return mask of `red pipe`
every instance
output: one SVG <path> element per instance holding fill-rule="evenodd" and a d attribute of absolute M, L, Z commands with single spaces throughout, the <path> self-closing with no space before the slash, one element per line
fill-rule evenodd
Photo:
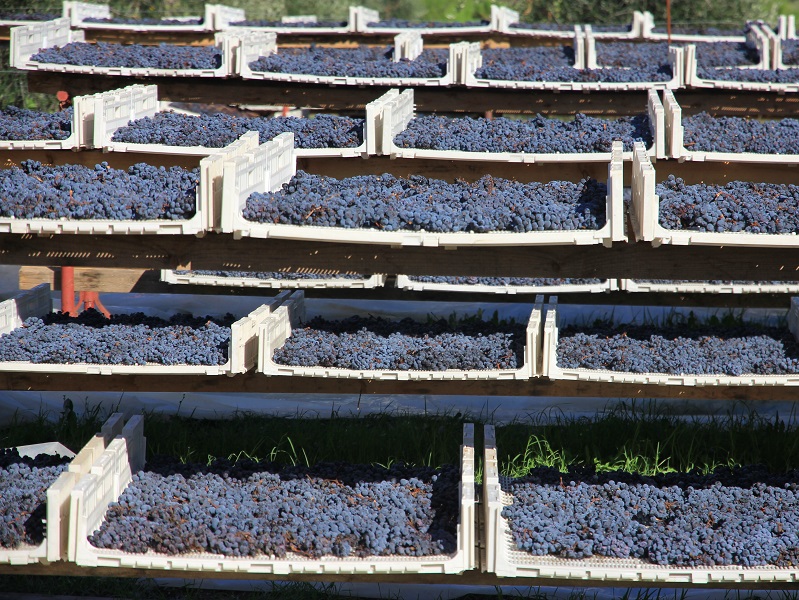
<path fill-rule="evenodd" d="M 61 311 L 68 315 L 75 316 L 75 309 L 74 273 L 74 267 L 61 267 Z"/>

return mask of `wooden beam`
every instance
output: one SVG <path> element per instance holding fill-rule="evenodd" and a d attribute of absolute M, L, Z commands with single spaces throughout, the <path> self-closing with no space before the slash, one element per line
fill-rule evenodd
<path fill-rule="evenodd" d="M 119 88 L 136 83 L 157 84 L 159 89 L 159 99 L 171 101 L 237 104 L 268 104 L 316 107 L 328 110 L 358 110 L 390 89 L 384 86 L 337 86 L 245 80 L 234 78 L 221 79 L 156 77 L 141 78 L 29 71 L 28 84 L 30 91 L 49 93 L 66 90 L 73 96 L 90 94 Z M 483 113 L 487 110 L 494 110 L 495 114 L 510 113 L 572 114 L 579 112 L 595 115 L 629 115 L 644 112 L 646 104 L 646 93 L 639 91 L 567 92 L 472 88 L 453 86 L 442 88 L 427 87 L 415 89 L 415 103 L 419 112 L 443 112 Z M 686 115 L 704 110 L 715 115 L 785 116 L 799 116 L 799 94 L 772 94 L 761 92 L 734 92 L 719 90 L 677 90 L 676 95 Z"/>
<path fill-rule="evenodd" d="M 648 243 L 616 243 L 610 248 L 599 246 L 555 246 L 469 247 L 451 250 L 438 247 L 395 247 L 371 244 L 346 244 L 246 238 L 238 240 L 227 234 L 209 234 L 203 237 L 168 235 L 119 235 L 89 236 L 65 234 L 45 236 L 21 234 L 1 234 L 0 264 L 14 265 L 149 269 L 155 268 L 260 271 L 336 271 L 360 273 L 401 273 L 411 275 L 453 275 L 537 277 L 612 278 L 783 281 L 799 281 L 799 247 L 775 248 L 748 248 L 701 246 L 663 246 L 654 248 Z"/>
<path fill-rule="evenodd" d="M 142 392 L 262 393 L 376 395 L 404 394 L 415 395 L 520 396 L 639 398 L 644 399 L 655 398 L 706 399 L 729 401 L 799 400 L 799 387 L 793 386 L 693 386 L 557 381 L 539 378 L 525 381 L 389 381 L 302 377 L 271 377 L 255 372 L 231 376 L 177 375 L 90 375 L 62 373 L 1 372 L 0 377 L 0 389 L 21 391 Z"/>

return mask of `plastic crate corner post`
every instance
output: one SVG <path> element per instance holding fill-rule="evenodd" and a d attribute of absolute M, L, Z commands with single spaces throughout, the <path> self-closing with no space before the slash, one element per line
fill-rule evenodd
<path fill-rule="evenodd" d="M 682 123 L 682 119 L 681 108 L 677 102 L 672 90 L 664 90 L 663 94 L 665 115 L 665 133 L 667 141 L 667 153 L 668 157 L 678 159 L 682 158 L 685 154 L 684 143 L 684 129 Z"/>
<path fill-rule="evenodd" d="M 606 202 L 606 213 L 610 228 L 610 236 L 603 241 L 606 246 L 610 246 L 615 241 L 627 241 L 625 230 L 624 189 L 623 144 L 620 140 L 615 140 L 612 145 L 611 159 L 608 166 L 608 178 Z"/>
<path fill-rule="evenodd" d="M 654 142 L 654 154 L 657 159 L 662 159 L 667 158 L 667 144 L 666 140 L 667 132 L 665 117 L 665 109 L 656 90 L 649 89 L 648 94 L 648 114 L 650 122 L 650 129 Z"/>
<path fill-rule="evenodd" d="M 494 425 L 484 425 L 484 450 L 483 473 L 482 500 L 484 514 L 483 535 L 485 542 L 485 560 L 481 567 L 482 572 L 496 572 L 497 566 L 497 543 L 499 539 L 499 520 L 502 509 L 500 494 L 499 474 L 496 444 L 495 429 Z"/>
<path fill-rule="evenodd" d="M 384 113 L 384 125 L 382 142 L 383 154 L 395 158 L 397 149 L 394 143 L 394 138 L 400 133 L 407 128 L 408 124 L 415 116 L 414 92 L 412 89 L 408 89 L 386 102 Z"/>
<path fill-rule="evenodd" d="M 384 140 L 385 134 L 386 110 L 385 108 L 388 101 L 399 94 L 399 89 L 390 89 L 384 94 L 366 105 L 365 110 L 364 135 L 367 155 L 383 155 L 385 152 Z"/>
<path fill-rule="evenodd" d="M 423 48 L 423 40 L 421 34 L 417 31 L 407 31 L 396 35 L 394 38 L 393 62 L 397 63 L 404 59 L 411 61 L 416 59 L 422 54 Z"/>
<path fill-rule="evenodd" d="M 544 320 L 542 340 L 542 376 L 547 377 L 551 377 L 557 368 L 558 317 L 557 310 L 557 296 L 551 296 L 544 310 Z"/>
<path fill-rule="evenodd" d="M 575 59 L 574 68 L 579 69 L 597 69 L 596 39 L 591 30 L 587 25 L 585 33 L 575 32 L 574 41 L 574 49 Z"/>
<path fill-rule="evenodd" d="M 632 171 L 631 210 L 631 218 L 636 239 L 644 241 L 655 241 L 655 227 L 658 221 L 658 201 L 655 192 L 655 171 L 642 143 L 636 141 L 634 148 Z"/>

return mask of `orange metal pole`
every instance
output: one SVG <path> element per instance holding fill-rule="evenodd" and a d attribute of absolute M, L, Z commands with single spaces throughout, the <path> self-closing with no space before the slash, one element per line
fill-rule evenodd
<path fill-rule="evenodd" d="M 75 315 L 75 302 L 74 279 L 74 267 L 61 267 L 61 311 L 66 314 L 73 316 Z"/>

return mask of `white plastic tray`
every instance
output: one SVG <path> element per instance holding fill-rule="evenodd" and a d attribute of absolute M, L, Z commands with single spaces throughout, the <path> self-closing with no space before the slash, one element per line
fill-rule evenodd
<path fill-rule="evenodd" d="M 107 19 L 112 17 L 108 3 L 100 5 L 77 1 L 65 0 L 65 15 L 70 17 L 72 27 L 88 30 L 98 30 L 136 32 L 198 32 L 211 31 L 215 29 L 217 10 L 231 10 L 238 11 L 243 16 L 243 9 L 235 9 L 223 5 L 205 4 L 204 9 L 203 21 L 199 24 L 192 23 L 148 24 L 126 23 L 128 24 L 93 22 L 85 20 L 92 18 Z M 202 16 L 197 16 L 165 17 L 165 19 L 176 21 L 196 20 Z"/>
<path fill-rule="evenodd" d="M 575 25 L 567 30 L 530 29 L 516 26 L 519 22 L 518 18 L 510 22 L 505 23 L 503 33 L 509 36 L 521 38 L 527 37 L 545 40 L 569 40 L 574 39 L 576 35 L 582 36 L 584 31 L 581 25 Z"/>
<path fill-rule="evenodd" d="M 509 295 L 520 294 L 596 293 L 614 291 L 618 289 L 617 280 L 611 279 L 605 280 L 598 283 L 545 285 L 537 286 L 498 285 L 474 284 L 453 284 L 415 281 L 406 275 L 397 275 L 397 287 L 404 290 L 415 291 L 426 291 L 505 294 Z"/>
<path fill-rule="evenodd" d="M 748 152 L 739 153 L 689 150 L 684 145 L 684 127 L 682 123 L 682 111 L 671 90 L 664 90 L 664 99 L 666 134 L 669 148 L 668 153 L 669 157 L 684 161 L 700 161 L 781 164 L 799 164 L 799 154 L 763 154 Z"/>
<path fill-rule="evenodd" d="M 0 217 L 0 233 L 34 234 L 38 235 L 67 234 L 139 235 L 146 234 L 171 235 L 195 235 L 201 238 L 207 231 L 218 229 L 221 208 L 223 171 L 225 162 L 257 146 L 259 135 L 255 132 L 248 132 L 236 141 L 224 148 L 224 152 L 209 156 L 200 161 L 200 179 L 197 189 L 197 207 L 195 215 L 185 220 L 114 220 L 106 219 L 62 220 L 38 218 L 34 219 L 19 219 L 11 217 Z"/>
<path fill-rule="evenodd" d="M 725 42 L 744 42 L 746 39 L 745 34 L 728 36 L 724 36 L 693 34 L 685 34 L 673 32 L 671 36 L 671 41 L 675 43 L 706 42 L 714 42 L 718 41 Z M 654 32 L 655 24 L 654 17 L 650 11 L 644 11 L 642 14 L 642 37 L 647 40 L 664 41 L 670 40 L 667 32 Z"/>
<path fill-rule="evenodd" d="M 385 286 L 386 275 L 375 274 L 362 279 L 348 279 L 331 277 L 327 278 L 299 279 L 263 279 L 255 277 L 226 277 L 192 273 L 178 273 L 173 270 L 161 270 L 161 281 L 176 285 L 203 285 L 225 287 L 261 288 L 272 289 L 371 289 Z"/>
<path fill-rule="evenodd" d="M 63 18 L 58 20 L 20 27 L 11 28 L 10 65 L 16 69 L 64 73 L 93 74 L 116 76 L 223 78 L 235 73 L 234 60 L 236 37 L 220 33 L 215 34 L 215 44 L 222 52 L 222 65 L 215 69 L 162 69 L 142 67 L 103 67 L 34 62 L 30 57 L 42 49 L 57 46 L 63 46 L 71 42 L 85 42 L 84 30 L 69 30 L 69 19 Z"/>
<path fill-rule="evenodd" d="M 132 479 L 132 473 L 144 467 L 144 439 L 140 430 L 125 432 L 111 443 L 101 459 L 95 463 L 90 474 L 82 478 L 71 494 L 71 508 L 77 521 L 70 531 L 70 559 L 82 566 L 161 569 L 260 574 L 364 574 L 385 573 L 428 574 L 459 573 L 476 567 L 475 495 L 474 476 L 474 424 L 465 424 L 463 442 L 461 449 L 461 482 L 459 488 L 460 517 L 457 529 L 457 550 L 453 554 L 415 558 L 394 556 L 366 557 L 361 559 L 327 557 L 311 559 L 292 553 L 283 558 L 270 556 L 237 558 L 214 554 L 195 553 L 179 555 L 168 555 L 151 552 L 140 554 L 97 548 L 88 543 L 87 536 L 98 529 L 104 518 L 108 504 L 115 501 Z"/>
<path fill-rule="evenodd" d="M 20 565 L 41 563 L 45 564 L 66 558 L 66 551 L 69 522 L 69 505 L 70 493 L 82 474 L 88 472 L 93 462 L 105 449 L 107 443 L 122 430 L 122 414 L 116 413 L 107 420 L 100 432 L 90 439 L 77 455 L 58 442 L 50 442 L 17 447 L 20 455 L 34 457 L 40 454 L 60 455 L 72 459 L 67 468 L 46 491 L 46 512 L 44 538 L 43 542 L 37 546 L 25 545 L 15 549 L 0 548 L 0 564 Z"/>
<path fill-rule="evenodd" d="M 651 373 L 637 373 L 585 368 L 564 368 L 557 365 L 557 349 L 560 324 L 556 304 L 558 298 L 552 297 L 546 307 L 543 334 L 543 376 L 555 380 L 590 381 L 602 382 L 692 386 L 799 386 L 799 375 L 766 375 L 746 374 L 741 376 Z M 795 337 L 799 340 L 799 298 L 792 298 L 788 319 L 788 327 Z"/>
<path fill-rule="evenodd" d="M 637 40 L 642 38 L 645 21 L 644 13 L 636 10 L 633 13 L 628 31 L 594 31 L 592 24 L 583 24 L 584 30 L 587 34 L 604 41 L 622 40 Z"/>
<path fill-rule="evenodd" d="M 373 26 L 368 23 L 379 20 L 376 12 L 368 22 L 362 21 L 357 30 L 362 33 L 387 34 L 397 34 L 409 31 L 417 32 L 422 35 L 451 34 L 474 34 L 483 33 L 487 34 L 492 32 L 501 31 L 500 21 L 513 20 L 518 21 L 518 12 L 492 4 L 491 9 L 491 17 L 489 23 L 485 25 L 466 25 L 447 27 L 399 27 Z"/>
<path fill-rule="evenodd" d="M 423 371 L 381 370 L 353 370 L 319 366 L 305 367 L 276 364 L 273 360 L 274 351 L 284 345 L 286 340 L 291 336 L 292 329 L 305 321 L 305 305 L 303 296 L 295 296 L 278 308 L 262 325 L 259 334 L 259 354 L 257 371 L 272 376 L 315 377 L 346 379 L 363 379 L 393 381 L 468 380 L 525 380 L 538 375 L 539 371 L 540 353 L 541 306 L 543 302 L 543 296 L 537 296 L 527 324 L 523 365 L 516 369 Z M 422 320 L 427 317 L 428 313 L 414 315 Z M 409 313 L 409 317 L 415 316 Z"/>
<path fill-rule="evenodd" d="M 566 82 L 546 81 L 542 82 L 511 80 L 502 80 L 477 78 L 475 74 L 478 67 L 482 65 L 479 48 L 470 49 L 470 54 L 467 58 L 468 68 L 466 72 L 465 85 L 469 87 L 565 91 L 622 91 L 670 89 L 681 88 L 684 84 L 684 69 L 683 48 L 669 47 L 669 60 L 673 73 L 672 79 L 667 81 L 637 82 Z M 577 34 L 575 38 L 575 51 L 576 61 L 575 68 L 589 68 L 588 38 L 595 39 L 593 35 Z"/>
<path fill-rule="evenodd" d="M 483 504 L 486 542 L 486 562 L 483 566 L 483 571 L 494 573 L 501 577 L 523 577 L 546 578 L 555 581 L 564 579 L 601 582 L 617 582 L 625 586 L 638 582 L 681 584 L 698 584 L 709 586 L 720 583 L 738 583 L 795 582 L 799 576 L 799 570 L 794 568 L 721 566 L 715 567 L 689 567 L 663 566 L 632 559 L 595 558 L 585 559 L 567 559 L 550 556 L 536 556 L 518 549 L 513 539 L 508 522 L 501 514 L 503 507 L 513 504 L 513 496 L 503 490 L 500 481 L 495 432 L 493 426 L 485 425 Z"/>
<path fill-rule="evenodd" d="M 774 294 L 799 294 L 799 283 L 792 283 L 788 282 L 778 283 L 767 282 L 745 283 L 728 282 L 716 284 L 704 281 L 672 281 L 668 283 L 656 283 L 644 280 L 622 279 L 619 283 L 619 289 L 630 292 L 636 293 L 640 292 L 693 293 L 722 294 L 746 294 L 751 293 Z"/>
<path fill-rule="evenodd" d="M 641 143 L 635 143 L 632 170 L 632 185 L 630 209 L 630 216 L 636 240 L 652 242 L 654 247 L 662 244 L 765 247 L 794 247 L 799 244 L 799 237 L 795 234 L 759 234 L 743 232 L 706 232 L 681 229 L 667 229 L 659 224 L 659 210 L 660 200 L 654 191 L 658 177 Z M 665 173 L 660 177 L 665 180 Z"/>
<path fill-rule="evenodd" d="M 231 336 L 228 349 L 228 361 L 222 365 L 163 365 L 149 364 L 145 365 L 101 364 L 78 363 L 72 364 L 36 363 L 21 361 L 12 361 L 0 362 L 0 372 L 73 373 L 92 375 L 132 374 L 163 375 L 188 374 L 223 375 L 232 375 L 246 372 L 256 365 L 258 348 L 257 337 L 260 326 L 272 311 L 291 297 L 291 291 L 284 291 L 231 325 Z M 8 333 L 22 326 L 24 319 L 31 316 L 43 316 L 52 310 L 52 302 L 49 288 L 45 283 L 0 304 L 0 335 Z"/>
<path fill-rule="evenodd" d="M 627 240 L 624 233 L 622 163 L 621 142 L 614 142 L 613 158 L 608 164 L 608 192 L 606 206 L 606 225 L 599 230 L 577 231 L 555 231 L 520 233 L 499 232 L 478 234 L 472 233 L 439 233 L 420 231 L 400 231 L 394 232 L 336 227 L 264 224 L 245 220 L 242 215 L 248 197 L 254 192 L 276 191 L 296 173 L 296 158 L 293 147 L 293 133 L 282 134 L 251 152 L 225 164 L 222 218 L 222 230 L 237 237 L 274 238 L 413 246 L 443 246 L 447 247 L 468 246 L 543 245 L 575 244 L 580 245 L 601 244 L 610 245 L 614 241 Z"/>
<path fill-rule="evenodd" d="M 220 20 L 218 29 L 239 32 L 271 32 L 282 36 L 301 35 L 328 35 L 354 33 L 358 31 L 358 27 L 367 22 L 376 21 L 379 17 L 377 12 L 371 9 L 360 6 L 350 6 L 348 10 L 348 18 L 347 23 L 339 27 L 320 27 L 309 25 L 312 23 L 318 23 L 317 15 L 304 15 L 284 16 L 281 21 L 286 24 L 309 23 L 307 27 L 294 25 L 290 26 L 282 26 L 278 25 L 270 26 L 231 25 L 231 21 L 234 22 L 238 19 L 233 19 L 226 22 Z M 242 18 L 237 21 L 246 20 Z"/>
<path fill-rule="evenodd" d="M 275 81 L 352 86 L 430 86 L 434 87 L 447 86 L 458 82 L 455 78 L 453 66 L 458 61 L 457 54 L 462 51 L 463 44 L 450 44 L 447 68 L 444 76 L 436 78 L 414 77 L 367 77 L 329 76 L 258 71 L 253 71 L 250 67 L 250 63 L 263 56 L 279 52 L 275 33 L 250 32 L 239 36 L 240 42 L 237 49 L 238 57 L 237 62 L 239 75 L 244 79 Z M 402 43 L 412 31 L 395 36 L 395 53 L 399 52 Z M 422 49 L 421 36 L 415 47 L 419 53 Z"/>
<path fill-rule="evenodd" d="M 94 135 L 95 145 L 108 152 L 122 152 L 198 156 L 206 156 L 227 153 L 230 147 L 213 148 L 202 146 L 175 146 L 163 144 L 145 144 L 113 141 L 112 137 L 117 130 L 128 125 L 132 121 L 146 117 L 153 117 L 159 110 L 157 85 L 135 85 L 118 90 L 97 94 L 93 111 L 96 115 L 94 122 Z M 347 157 L 366 156 L 367 150 L 366 138 L 369 134 L 369 123 L 365 120 L 363 129 L 364 142 L 355 148 L 331 148 L 295 149 L 297 157 Z"/>
<path fill-rule="evenodd" d="M 93 147 L 94 96 L 78 96 L 73 99 L 73 112 L 70 135 L 62 140 L 49 139 L 45 140 L 0 140 L 0 150 L 77 150 L 81 148 L 89 148 Z"/>
<path fill-rule="evenodd" d="M 391 98 L 386 98 L 382 105 L 383 116 L 376 125 L 375 137 L 381 141 L 381 153 L 394 158 L 416 158 L 467 161 L 486 161 L 520 163 L 557 163 L 572 162 L 576 163 L 605 162 L 612 160 L 612 152 L 576 153 L 536 153 L 514 152 L 475 152 L 451 150 L 440 150 L 398 147 L 394 142 L 394 138 L 408 127 L 408 123 L 415 117 L 414 92 L 411 88 Z M 646 109 L 650 120 L 650 128 L 654 142 L 647 152 L 653 158 L 666 158 L 664 108 L 655 90 L 649 90 Z M 622 151 L 623 160 L 632 160 L 633 151 Z"/>
<path fill-rule="evenodd" d="M 696 56 L 696 47 L 688 44 L 685 48 L 685 85 L 690 88 L 706 88 L 730 90 L 787 93 L 799 91 L 799 68 L 793 67 L 787 69 L 796 69 L 797 79 L 796 83 L 780 83 L 745 81 L 731 81 L 700 78 L 698 74 L 698 64 Z M 752 30 L 757 31 L 764 40 L 761 55 L 767 62 L 762 68 L 775 68 L 772 62 L 776 51 L 781 64 L 781 45 L 777 36 L 758 25 L 752 25 Z M 775 41 L 778 43 L 775 51 Z"/>

